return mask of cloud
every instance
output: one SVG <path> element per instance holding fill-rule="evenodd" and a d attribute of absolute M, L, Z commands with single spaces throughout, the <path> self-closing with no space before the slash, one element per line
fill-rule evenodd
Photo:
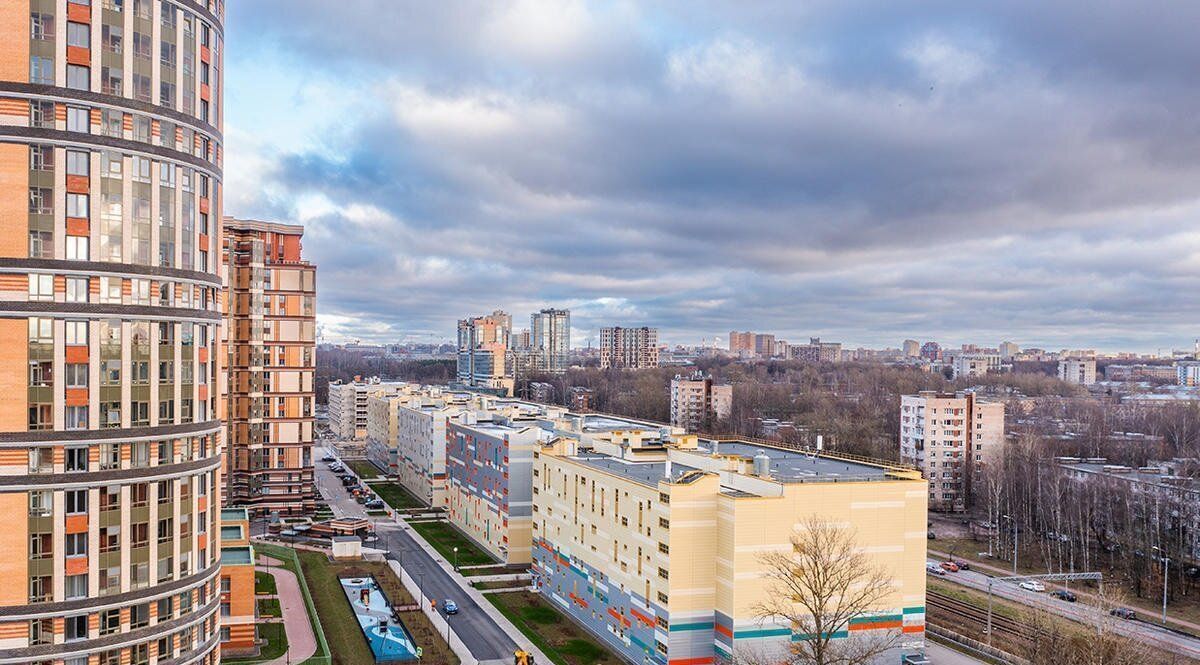
<path fill-rule="evenodd" d="M 657 325 L 668 342 L 692 342 L 748 327 L 795 339 L 818 334 L 853 344 L 894 345 L 906 337 L 996 343 L 1001 337 L 1048 346 L 1154 349 L 1191 340 L 1200 298 L 1187 286 L 1200 276 L 1196 182 L 1200 172 L 1200 93 L 1191 85 L 1200 49 L 1170 13 L 1069 1 L 991 6 L 939 1 L 916 7 L 877 2 L 635 4 L 620 2 L 337 3 L 264 1 L 230 6 L 226 71 L 228 132 L 227 213 L 304 221 L 305 251 L 319 263 L 320 313 L 327 333 L 383 340 L 452 335 L 455 318 L 506 307 L 520 320 L 540 306 L 571 306 L 579 341 L 606 325 Z"/>

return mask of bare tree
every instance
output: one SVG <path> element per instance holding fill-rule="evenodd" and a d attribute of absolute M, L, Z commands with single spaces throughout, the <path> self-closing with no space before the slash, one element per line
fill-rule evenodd
<path fill-rule="evenodd" d="M 899 630 L 849 631 L 851 620 L 880 610 L 894 591 L 892 576 L 859 550 L 855 532 L 816 517 L 803 520 L 800 530 L 791 538 L 791 552 L 771 552 L 760 555 L 767 584 L 766 597 L 754 607 L 760 620 L 784 624 L 805 635 L 806 639 L 790 642 L 788 654 L 773 658 L 774 663 L 792 665 L 867 665 L 899 644 Z"/>

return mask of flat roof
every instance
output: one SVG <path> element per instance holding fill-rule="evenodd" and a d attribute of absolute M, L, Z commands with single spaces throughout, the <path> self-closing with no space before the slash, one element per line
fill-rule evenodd
<path fill-rule="evenodd" d="M 718 454 L 733 454 L 751 458 L 764 453 L 770 460 L 770 476 L 778 481 L 830 480 L 842 477 L 849 479 L 877 479 L 886 477 L 889 468 L 883 463 L 878 465 L 830 456 L 824 456 L 749 442 L 700 440 L 699 449 L 711 454 L 713 445 L 717 446 Z"/>
<path fill-rule="evenodd" d="M 666 462 L 632 462 L 606 455 L 594 455 L 590 454 L 568 458 L 589 466 L 606 471 L 615 475 L 624 476 L 636 482 L 653 487 L 666 477 Z M 676 462 L 672 462 L 671 475 L 673 481 L 678 481 L 679 477 L 689 471 L 695 471 L 699 469 Z"/>

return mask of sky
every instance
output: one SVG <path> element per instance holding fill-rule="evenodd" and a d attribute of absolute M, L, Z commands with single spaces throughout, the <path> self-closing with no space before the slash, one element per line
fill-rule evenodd
<path fill-rule="evenodd" d="M 656 326 L 665 343 L 725 343 L 730 329 L 771 332 L 797 343 L 815 335 L 852 346 L 898 347 L 903 339 L 1152 352 L 1190 346 L 1200 332 L 1200 39 L 1200 3 L 1019 0 L 1004 3 L 762 0 L 757 2 L 528 0 L 490 1 L 257 0 L 228 3 L 225 62 L 225 214 L 304 224 L 304 253 L 318 265 L 318 325 L 327 341 L 426 342 L 453 339 L 456 319 L 506 309 L 520 328 L 532 311 L 551 306 L 571 309 L 575 344 L 597 343 L 601 325 Z"/>

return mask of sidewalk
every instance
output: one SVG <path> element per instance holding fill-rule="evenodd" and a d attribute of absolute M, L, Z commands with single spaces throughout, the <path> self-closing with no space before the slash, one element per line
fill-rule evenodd
<path fill-rule="evenodd" d="M 262 665 L 283 665 L 302 662 L 316 653 L 317 644 L 297 577 L 290 571 L 278 566 L 283 563 L 264 555 L 259 557 L 260 564 L 268 562 L 272 565 L 255 565 L 256 570 L 270 573 L 274 576 L 288 643 L 288 653 L 271 661 L 267 661 Z"/>
<path fill-rule="evenodd" d="M 973 569 L 984 571 L 998 577 L 1012 577 L 1012 568 L 1000 567 L 979 561 L 973 557 L 964 557 L 960 555 L 954 558 L 968 561 Z M 1169 623 L 1186 628 L 1200 636 L 1200 624 L 1168 615 Z M 1148 616 L 1158 617 L 1159 608 L 1127 601 L 1127 605 Z M 1073 593 L 1082 598 L 1088 598 L 1095 605 L 1099 605 L 1100 598 L 1097 594 L 1077 588 L 1072 588 Z M 931 556 L 938 557 L 942 559 L 950 559 L 950 554 L 932 549 L 928 549 L 927 553 Z M 1153 624 L 1157 625 L 1158 621 L 1152 621 Z"/>

